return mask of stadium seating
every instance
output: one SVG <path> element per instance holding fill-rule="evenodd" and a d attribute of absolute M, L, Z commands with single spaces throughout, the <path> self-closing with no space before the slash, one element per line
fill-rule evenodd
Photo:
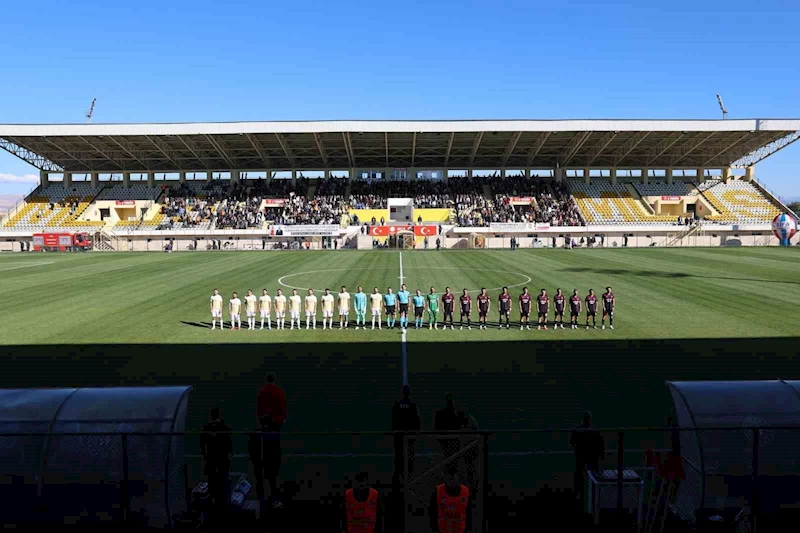
<path fill-rule="evenodd" d="M 633 184 L 636 190 L 641 197 L 654 196 L 686 196 L 691 194 L 689 187 L 684 182 L 678 181 L 674 181 L 671 185 L 663 181 L 651 181 L 648 183 L 637 182 Z"/>
<path fill-rule="evenodd" d="M 67 227 L 77 231 L 84 231 L 86 227 L 95 228 L 99 226 L 94 223 L 87 223 L 78 219 L 93 201 L 99 190 L 92 188 L 90 184 L 80 183 L 75 183 L 68 188 L 60 184 L 52 184 L 44 189 L 37 188 L 26 200 L 26 204 L 3 225 L 7 229 L 29 231 L 44 231 Z"/>
<path fill-rule="evenodd" d="M 748 182 L 740 180 L 729 180 L 726 184 L 720 180 L 710 180 L 698 185 L 698 189 L 719 214 L 706 217 L 709 221 L 721 223 L 760 224 L 770 223 L 774 217 L 781 213 L 780 209 L 761 193 L 755 186 Z"/>
<path fill-rule="evenodd" d="M 599 224 L 620 225 L 631 224 L 655 224 L 676 223 L 676 218 L 671 215 L 653 215 L 646 210 L 640 199 L 634 197 L 626 185 L 621 183 L 613 184 L 609 181 L 596 180 L 588 184 L 581 181 L 574 180 L 569 184 L 574 198 L 588 223 Z"/>

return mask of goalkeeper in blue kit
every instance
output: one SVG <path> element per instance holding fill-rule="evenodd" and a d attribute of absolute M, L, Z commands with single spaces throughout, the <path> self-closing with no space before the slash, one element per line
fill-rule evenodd
<path fill-rule="evenodd" d="M 363 288 L 359 285 L 357 292 L 354 296 L 354 304 L 356 315 L 356 325 L 355 329 L 357 330 L 361 327 L 366 328 L 367 295 L 363 292 Z"/>

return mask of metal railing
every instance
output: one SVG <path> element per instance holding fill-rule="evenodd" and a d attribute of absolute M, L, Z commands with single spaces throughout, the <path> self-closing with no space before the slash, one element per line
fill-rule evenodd
<path fill-rule="evenodd" d="M 477 531 L 485 531 L 489 522 L 503 520 L 502 514 L 492 513 L 498 499 L 510 499 L 524 493 L 533 498 L 543 482 L 584 493 L 585 487 L 572 487 L 575 476 L 574 447 L 585 446 L 584 434 L 601 437 L 603 444 L 588 480 L 592 512 L 600 522 L 604 513 L 632 514 L 642 529 L 662 520 L 670 511 L 685 520 L 697 520 L 702 509 L 729 507 L 750 509 L 748 521 L 756 528 L 766 502 L 770 512 L 799 495 L 796 480 L 800 475 L 800 464 L 793 456 L 800 439 L 800 427 L 743 426 L 728 427 L 642 428 L 595 429 L 590 432 L 571 429 L 393 433 L 389 432 L 286 432 L 281 435 L 283 454 L 282 480 L 298 486 L 294 499 L 312 501 L 340 491 L 359 471 L 368 471 L 373 484 L 406 501 L 406 524 L 416 529 L 427 514 L 428 498 L 447 472 L 455 471 L 475 496 L 474 509 Z M 23 432 L 0 434 L 0 479 L 26 479 L 37 499 L 59 492 L 67 483 L 105 483 L 116 492 L 120 520 L 140 520 L 145 515 L 175 519 L 170 513 L 191 512 L 191 487 L 201 479 L 200 432 L 150 432 L 133 430 L 113 433 Z M 232 472 L 253 472 L 253 440 L 264 436 L 261 432 L 230 432 L 233 449 Z M 314 478 L 314 484 L 303 483 L 311 472 L 326 472 L 327 479 Z M 162 495 L 156 501 L 141 493 L 143 486 Z M 669 460 L 670 454 L 680 458 L 677 465 Z M 165 506 L 160 515 L 151 506 Z"/>

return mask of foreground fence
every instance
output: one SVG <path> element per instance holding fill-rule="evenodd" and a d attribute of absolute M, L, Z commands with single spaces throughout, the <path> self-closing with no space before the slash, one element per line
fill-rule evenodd
<path fill-rule="evenodd" d="M 394 502 L 387 513 L 408 532 L 427 528 L 430 501 L 437 485 L 453 474 L 471 490 L 473 531 L 501 530 L 515 512 L 538 507 L 542 512 L 577 511 L 576 498 L 581 498 L 581 509 L 594 523 L 625 514 L 640 531 L 655 531 L 671 521 L 694 522 L 713 512 L 757 526 L 761 517 L 779 513 L 784 505 L 800 503 L 800 461 L 795 458 L 800 428 L 759 426 L 716 428 L 635 428 L 585 431 L 557 430 L 390 433 L 286 433 L 281 436 L 281 493 L 288 506 L 308 501 L 335 507 L 358 472 L 367 472 L 371 483 Z M 1 433 L 0 443 L 0 497 L 5 503 L 1 517 L 4 523 L 72 520 L 127 521 L 155 527 L 170 527 L 192 513 L 191 489 L 206 476 L 200 450 L 201 433 L 156 433 L 119 431 L 104 433 Z M 266 437 L 262 433 L 234 432 L 230 434 L 233 451 L 231 471 L 255 481 L 254 443 Z M 593 471 L 583 476 L 584 462 Z M 249 496 L 260 500 L 264 493 Z"/>

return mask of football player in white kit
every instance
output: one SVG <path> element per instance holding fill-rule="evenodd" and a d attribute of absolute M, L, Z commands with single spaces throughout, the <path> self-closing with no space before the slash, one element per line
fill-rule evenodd
<path fill-rule="evenodd" d="M 287 302 L 287 298 L 282 293 L 282 289 L 278 288 L 276 292 L 276 297 L 274 298 L 274 302 L 276 317 L 276 329 L 282 330 L 285 329 L 285 317 Z"/>
<path fill-rule="evenodd" d="M 323 318 L 323 331 L 327 328 L 332 329 L 332 325 L 334 310 L 334 303 L 335 299 L 333 295 L 330 293 L 330 289 L 326 288 L 324 294 L 321 298 L 321 303 Z"/>
<path fill-rule="evenodd" d="M 305 298 L 306 331 L 312 324 L 314 329 L 316 329 L 316 323 L 317 305 L 318 301 L 315 295 L 313 289 L 308 289 L 308 294 Z"/>
<path fill-rule="evenodd" d="M 341 286 L 341 291 L 338 296 L 339 318 L 340 318 L 339 329 L 346 329 L 348 326 L 348 322 L 350 299 L 350 295 L 347 291 L 345 286 Z"/>
<path fill-rule="evenodd" d="M 236 329 L 238 322 L 238 329 L 241 330 L 241 321 L 240 317 L 241 305 L 241 301 L 238 297 L 236 292 L 233 292 L 231 300 L 229 302 L 229 311 L 231 322 L 231 330 Z"/>
<path fill-rule="evenodd" d="M 248 330 L 255 330 L 255 324 L 256 308 L 257 298 L 253 293 L 251 289 L 248 289 L 247 294 L 245 298 L 245 306 L 248 324 Z"/>
<path fill-rule="evenodd" d="M 224 329 L 224 319 L 222 314 L 223 298 L 219 293 L 218 289 L 215 288 L 212 295 L 210 299 L 210 309 L 212 316 L 212 330 L 216 329 L 216 320 L 219 319 L 220 325 L 220 330 Z"/>
<path fill-rule="evenodd" d="M 292 289 L 292 295 L 288 298 L 289 302 L 290 324 L 290 330 L 294 330 L 295 320 L 299 330 L 301 326 L 300 323 L 300 313 L 301 309 L 302 301 L 301 297 L 297 293 L 297 289 Z"/>
<path fill-rule="evenodd" d="M 376 286 L 370 296 L 370 300 L 372 321 L 372 328 L 374 331 L 375 327 L 376 320 L 377 318 L 378 330 L 382 329 L 381 326 L 381 310 L 383 299 L 383 295 L 379 291 L 379 290 Z"/>
<path fill-rule="evenodd" d="M 268 329 L 271 330 L 271 314 L 272 300 L 268 293 L 267 289 L 262 289 L 262 295 L 259 299 L 259 305 L 261 324 L 260 329 L 263 330 L 264 328 L 264 322 L 266 317 L 267 325 Z"/>

